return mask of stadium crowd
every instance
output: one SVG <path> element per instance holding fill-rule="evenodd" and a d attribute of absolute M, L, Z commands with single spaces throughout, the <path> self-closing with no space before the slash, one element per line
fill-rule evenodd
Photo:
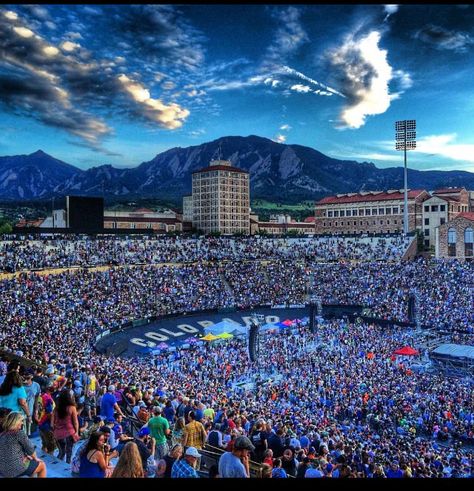
<path fill-rule="evenodd" d="M 379 317 L 401 321 L 408 320 L 408 297 L 416 291 L 420 322 L 450 333 L 452 340 L 473 345 L 474 308 L 473 303 L 474 266 L 470 263 L 420 260 L 409 262 L 320 263 L 296 250 L 293 262 L 279 258 L 261 261 L 176 265 L 114 267 L 105 271 L 79 270 L 46 275 L 26 273 L 0 281 L 0 325 L 3 349 L 48 367 L 18 376 L 18 364 L 0 361 L 0 407 L 4 408 L 0 422 L 0 474 L 11 478 L 21 474 L 44 476 L 47 470 L 23 433 L 30 433 L 32 422 L 39 426 L 44 452 L 51 453 L 58 447 L 60 458 L 70 462 L 73 475 L 101 477 L 132 476 L 194 477 L 205 441 L 226 451 L 216 472 L 223 477 L 249 475 L 248 458 L 262 464 L 261 473 L 273 477 L 473 477 L 474 409 L 472 378 L 452 380 L 441 375 L 416 371 L 411 362 L 393 356 L 393 351 L 403 345 L 418 346 L 414 330 L 341 320 L 322 322 L 313 334 L 304 326 L 261 335 L 259 363 L 249 362 L 245 339 L 216 343 L 197 342 L 194 346 L 144 358 L 111 358 L 95 352 L 93 345 L 96 335 L 105 329 L 147 316 L 227 306 L 251 307 L 259 304 L 306 303 L 308 291 L 314 290 L 325 303 L 360 303 Z M 134 436 L 125 417 L 126 400 L 143 426 Z M 221 238 L 208 248 L 218 254 L 223 250 Z M 257 380 L 254 389 L 240 383 L 247 379 Z"/>
<path fill-rule="evenodd" d="M 146 264 L 222 260 L 295 259 L 336 260 L 340 259 L 393 260 L 398 259 L 403 255 L 412 238 L 399 236 L 374 238 L 349 238 L 340 237 L 271 239 L 267 238 L 222 238 L 186 239 L 159 236 L 153 239 L 121 238 L 110 237 L 93 239 L 80 236 L 73 236 L 62 239 L 29 240 L 28 235 L 21 240 L 12 235 L 11 240 L 0 241 L 0 271 L 14 272 L 26 269 L 83 266 Z"/>

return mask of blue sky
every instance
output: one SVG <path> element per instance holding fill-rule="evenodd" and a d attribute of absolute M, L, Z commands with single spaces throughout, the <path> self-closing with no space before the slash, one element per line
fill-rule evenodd
<path fill-rule="evenodd" d="M 474 170 L 474 54 L 474 6 L 428 5 L 157 5 L 8 5 L 0 6 L 0 155 L 28 154 L 40 148 L 56 157 L 83 168 L 106 164 L 122 167 L 135 166 L 172 147 L 197 145 L 223 136 L 255 134 L 281 142 L 310 146 L 332 157 L 374 162 L 379 167 L 402 165 L 402 153 L 394 151 L 394 121 L 401 119 L 417 119 L 419 148 L 409 154 L 409 165 L 415 169 Z"/>

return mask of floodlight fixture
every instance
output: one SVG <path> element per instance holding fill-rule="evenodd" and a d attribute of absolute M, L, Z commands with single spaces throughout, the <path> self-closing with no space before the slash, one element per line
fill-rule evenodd
<path fill-rule="evenodd" d="M 416 120 L 404 120 L 395 122 L 395 149 L 398 151 L 404 151 L 404 219 L 403 217 L 404 225 L 404 234 L 408 234 L 408 199 L 407 176 L 407 151 L 412 150 L 416 148 Z"/>

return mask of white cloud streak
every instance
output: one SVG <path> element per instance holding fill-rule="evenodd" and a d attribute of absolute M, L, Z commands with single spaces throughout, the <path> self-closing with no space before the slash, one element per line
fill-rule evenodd
<path fill-rule="evenodd" d="M 322 88 L 326 91 L 339 96 L 345 98 L 346 96 L 340 92 L 328 86 L 309 77 L 298 71 L 287 66 L 283 66 L 280 70 L 281 72 L 289 74 L 308 82 L 314 85 Z"/>

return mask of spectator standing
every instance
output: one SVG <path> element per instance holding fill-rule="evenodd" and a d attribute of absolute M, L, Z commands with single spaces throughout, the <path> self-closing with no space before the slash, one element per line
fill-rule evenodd
<path fill-rule="evenodd" d="M 190 422 L 185 426 L 184 433 L 184 447 L 193 447 L 199 450 L 204 446 L 206 439 L 207 434 L 203 425 L 199 422 L 195 420 L 195 415 L 193 411 L 189 411 L 188 417 Z"/>
<path fill-rule="evenodd" d="M 169 451 L 169 447 L 167 441 L 167 437 L 170 433 L 169 423 L 167 419 L 162 416 L 162 410 L 158 407 L 154 407 L 153 412 L 154 416 L 148 421 L 148 427 L 150 431 L 151 436 L 155 439 L 156 445 L 156 452 L 155 456 L 158 460 L 163 458 Z"/>
<path fill-rule="evenodd" d="M 67 464 L 71 463 L 72 449 L 75 442 L 79 440 L 79 425 L 74 397 L 69 389 L 63 389 L 57 400 L 57 404 L 54 410 L 51 425 L 59 450 L 58 459 L 62 460 L 65 456 Z"/>
<path fill-rule="evenodd" d="M 115 385 L 110 385 L 106 393 L 102 396 L 100 404 L 100 414 L 105 420 L 114 418 L 114 411 L 118 412 L 119 414 L 123 414 L 117 402 L 117 400 L 114 394 L 115 392 Z"/>
<path fill-rule="evenodd" d="M 35 424 L 35 427 L 38 419 L 38 400 L 41 394 L 40 386 L 37 382 L 33 381 L 33 374 L 27 374 L 23 377 L 24 379 L 24 386 L 26 393 L 27 397 L 26 399 L 28 407 L 29 413 L 31 415 L 31 419 L 27 420 L 26 429 L 27 436 L 30 436 L 32 432 L 32 425 Z"/>
<path fill-rule="evenodd" d="M 18 371 L 14 370 L 8 372 L 3 382 L 0 387 L 0 407 L 7 408 L 14 412 L 23 412 L 26 416 L 26 421 L 31 422 L 32 417 L 27 404 L 27 395 L 22 383 L 21 378 Z"/>

